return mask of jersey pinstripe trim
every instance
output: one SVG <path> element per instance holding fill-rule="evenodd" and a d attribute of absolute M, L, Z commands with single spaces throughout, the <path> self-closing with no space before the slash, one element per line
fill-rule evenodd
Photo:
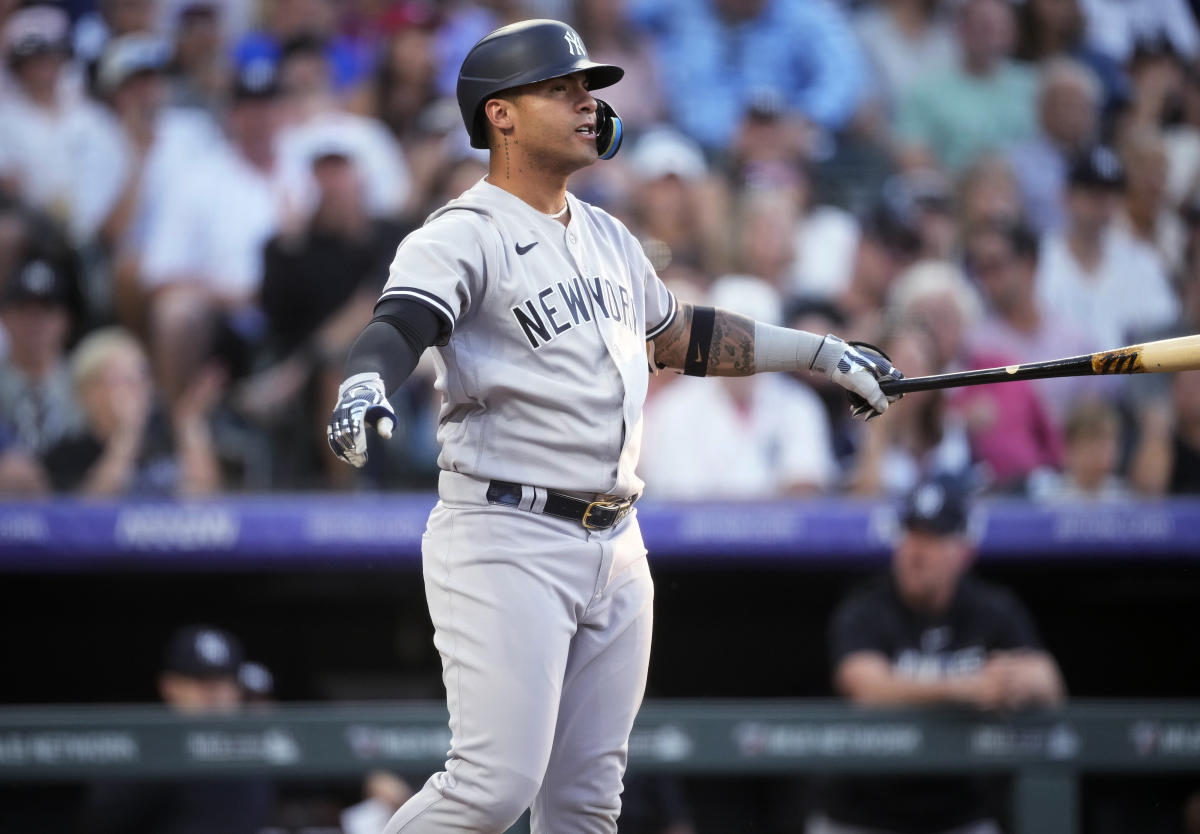
<path fill-rule="evenodd" d="M 673 294 L 669 294 L 669 309 L 667 314 L 663 321 L 656 326 L 647 330 L 645 339 L 648 341 L 653 339 L 671 325 L 675 318 L 678 311 L 676 299 Z"/>
<path fill-rule="evenodd" d="M 401 297 L 409 298 L 422 303 L 431 308 L 442 318 L 446 320 L 448 327 L 452 331 L 456 322 L 456 318 L 451 308 L 447 302 L 432 293 L 419 288 L 401 286 L 403 287 L 393 287 L 384 291 L 380 298 L 380 302 L 386 298 Z"/>

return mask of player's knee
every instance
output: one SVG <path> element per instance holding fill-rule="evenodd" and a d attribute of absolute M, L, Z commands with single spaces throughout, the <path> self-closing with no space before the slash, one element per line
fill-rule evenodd
<path fill-rule="evenodd" d="M 541 821 L 543 830 L 569 832 L 615 832 L 621 807 L 619 789 L 609 792 L 597 789 L 596 785 L 571 784 L 549 792 L 544 792 L 539 798 L 536 812 Z"/>
<path fill-rule="evenodd" d="M 464 779 L 462 772 L 458 771 L 457 789 L 453 791 L 464 805 L 465 830 L 501 834 L 514 824 L 532 803 L 539 786 L 536 781 L 514 771 L 503 769 L 491 769 L 471 779 Z"/>

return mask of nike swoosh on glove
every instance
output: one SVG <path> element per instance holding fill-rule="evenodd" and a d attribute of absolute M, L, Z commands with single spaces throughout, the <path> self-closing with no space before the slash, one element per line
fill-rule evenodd
<path fill-rule="evenodd" d="M 867 420 L 880 416 L 887 410 L 889 403 L 899 400 L 903 395 L 885 395 L 878 385 L 883 379 L 903 379 L 903 374 L 891 364 L 890 359 L 880 350 L 866 343 L 858 342 L 848 343 L 830 333 L 825 338 L 811 366 L 815 370 L 822 372 L 835 383 L 846 389 L 853 417 L 865 416 Z"/>
<path fill-rule="evenodd" d="M 362 467 L 367 459 L 367 425 L 373 425 L 381 437 L 388 438 L 397 422 L 395 413 L 388 403 L 382 379 L 378 373 L 371 372 L 358 374 L 346 379 L 339 388 L 338 399 L 328 424 L 327 437 L 331 449 L 341 460 L 358 468 Z"/>

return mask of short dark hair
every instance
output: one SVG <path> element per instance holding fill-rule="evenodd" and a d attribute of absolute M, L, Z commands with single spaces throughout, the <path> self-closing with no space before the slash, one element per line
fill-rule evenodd
<path fill-rule="evenodd" d="M 1040 253 L 1040 239 L 1031 226 L 1022 220 L 1002 221 L 986 222 L 975 227 L 972 235 L 994 234 L 1005 240 L 1016 257 L 1029 263 L 1036 263 Z"/>

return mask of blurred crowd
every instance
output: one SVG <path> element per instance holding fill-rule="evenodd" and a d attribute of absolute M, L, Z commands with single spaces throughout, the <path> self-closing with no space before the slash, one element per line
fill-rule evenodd
<path fill-rule="evenodd" d="M 498 25 L 529 17 L 560 17 L 576 26 L 594 59 L 625 67 L 625 80 L 604 93 L 627 126 L 623 152 L 574 176 L 571 190 L 623 219 L 680 299 L 728 307 L 768 321 L 878 344 L 908 376 L 1071 356 L 1200 330 L 1200 30 L 1194 1 L 1176 0 L 464 0 L 69 0 L 48 4 L 0 0 L 0 485 L 8 493 L 200 495 L 229 489 L 432 489 L 436 472 L 434 369 L 423 366 L 394 398 L 403 431 L 374 447 L 364 472 L 340 465 L 325 447 L 325 427 L 347 349 L 369 317 L 398 242 L 430 212 L 486 174 L 486 155 L 469 147 L 453 95 L 458 67 L 469 46 Z M 980 490 L 1050 500 L 1200 492 L 1200 373 L 1019 382 L 909 395 L 884 419 L 853 425 L 841 393 L 806 373 L 703 382 L 659 373 L 647 401 L 641 473 L 656 498 L 761 498 L 802 493 L 901 495 L 927 476 L 963 477 Z"/>

